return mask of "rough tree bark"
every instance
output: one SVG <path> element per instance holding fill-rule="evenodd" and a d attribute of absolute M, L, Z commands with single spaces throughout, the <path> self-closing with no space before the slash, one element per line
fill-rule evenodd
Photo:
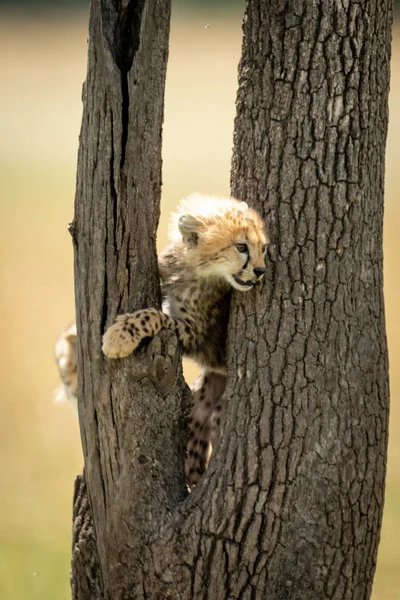
<path fill-rule="evenodd" d="M 258 208 L 266 217 L 272 233 L 268 282 L 257 292 L 233 297 L 228 341 L 229 373 L 225 421 L 221 438 L 208 470 L 195 491 L 186 500 L 183 477 L 184 411 L 181 400 L 185 396 L 174 335 L 164 333 L 137 356 L 113 363 L 101 357 L 101 333 L 119 312 L 159 303 L 154 244 L 160 185 L 160 138 L 169 13 L 168 3 L 155 0 L 121 3 L 93 0 L 74 227 L 81 426 L 87 483 L 78 477 L 75 494 L 72 586 L 74 599 L 177 599 L 362 600 L 370 598 L 382 516 L 388 424 L 388 374 L 382 283 L 382 237 L 383 191 L 392 10 L 391 1 L 325 2 L 247 0 L 239 78 L 231 192 Z"/>
<path fill-rule="evenodd" d="M 158 223 L 161 182 L 161 136 L 171 3 L 164 0 L 117 1 L 111 0 L 93 0 L 91 6 L 87 76 L 83 95 L 84 107 L 80 143 L 74 220 L 71 229 L 74 241 L 79 375 L 79 411 L 86 480 L 79 478 L 76 484 L 72 584 L 74 598 L 88 598 L 95 591 L 94 597 L 123 598 L 139 584 L 139 569 L 127 569 L 130 560 L 140 563 L 143 547 L 156 523 L 186 495 L 183 465 L 185 433 L 181 399 L 185 396 L 177 341 L 174 336 L 165 332 L 150 343 L 146 353 L 125 361 L 107 361 L 101 352 L 101 335 L 120 312 L 130 312 L 142 306 L 161 306 L 156 256 L 155 238 Z M 90 504 L 93 515 L 93 528 L 87 511 Z"/>

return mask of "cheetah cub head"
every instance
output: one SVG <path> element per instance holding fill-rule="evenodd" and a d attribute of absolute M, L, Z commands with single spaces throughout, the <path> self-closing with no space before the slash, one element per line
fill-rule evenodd
<path fill-rule="evenodd" d="M 265 255 L 269 240 L 262 220 L 258 213 L 243 202 L 230 198 L 218 198 L 199 195 L 192 195 L 182 202 L 180 209 L 173 219 L 171 233 L 175 243 L 180 244 L 185 255 L 185 262 L 194 269 L 199 278 L 215 278 L 224 280 L 237 290 L 247 291 L 253 288 L 261 279 L 265 272 Z"/>

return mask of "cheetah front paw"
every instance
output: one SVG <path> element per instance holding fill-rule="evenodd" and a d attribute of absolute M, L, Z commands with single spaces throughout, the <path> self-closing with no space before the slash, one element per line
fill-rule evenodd
<path fill-rule="evenodd" d="M 102 339 L 102 350 L 105 355 L 110 358 L 124 358 L 133 352 L 138 346 L 143 338 L 139 330 L 132 322 L 135 318 L 134 314 L 127 314 L 119 316 L 114 324 L 108 328 Z"/>

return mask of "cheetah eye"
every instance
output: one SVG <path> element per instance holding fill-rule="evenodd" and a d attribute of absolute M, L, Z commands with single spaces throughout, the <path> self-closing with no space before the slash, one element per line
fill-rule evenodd
<path fill-rule="evenodd" d="M 239 253 L 248 253 L 248 248 L 247 244 L 243 243 L 236 243 L 235 246 Z"/>

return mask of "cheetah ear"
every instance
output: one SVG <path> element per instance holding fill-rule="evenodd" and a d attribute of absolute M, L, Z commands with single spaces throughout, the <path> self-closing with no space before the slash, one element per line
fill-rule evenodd
<path fill-rule="evenodd" d="M 198 242 L 199 236 L 198 230 L 199 232 L 200 223 L 193 215 L 187 214 L 183 214 L 178 221 L 178 227 L 181 234 L 184 242 L 187 246 L 192 247 L 196 246 Z"/>

